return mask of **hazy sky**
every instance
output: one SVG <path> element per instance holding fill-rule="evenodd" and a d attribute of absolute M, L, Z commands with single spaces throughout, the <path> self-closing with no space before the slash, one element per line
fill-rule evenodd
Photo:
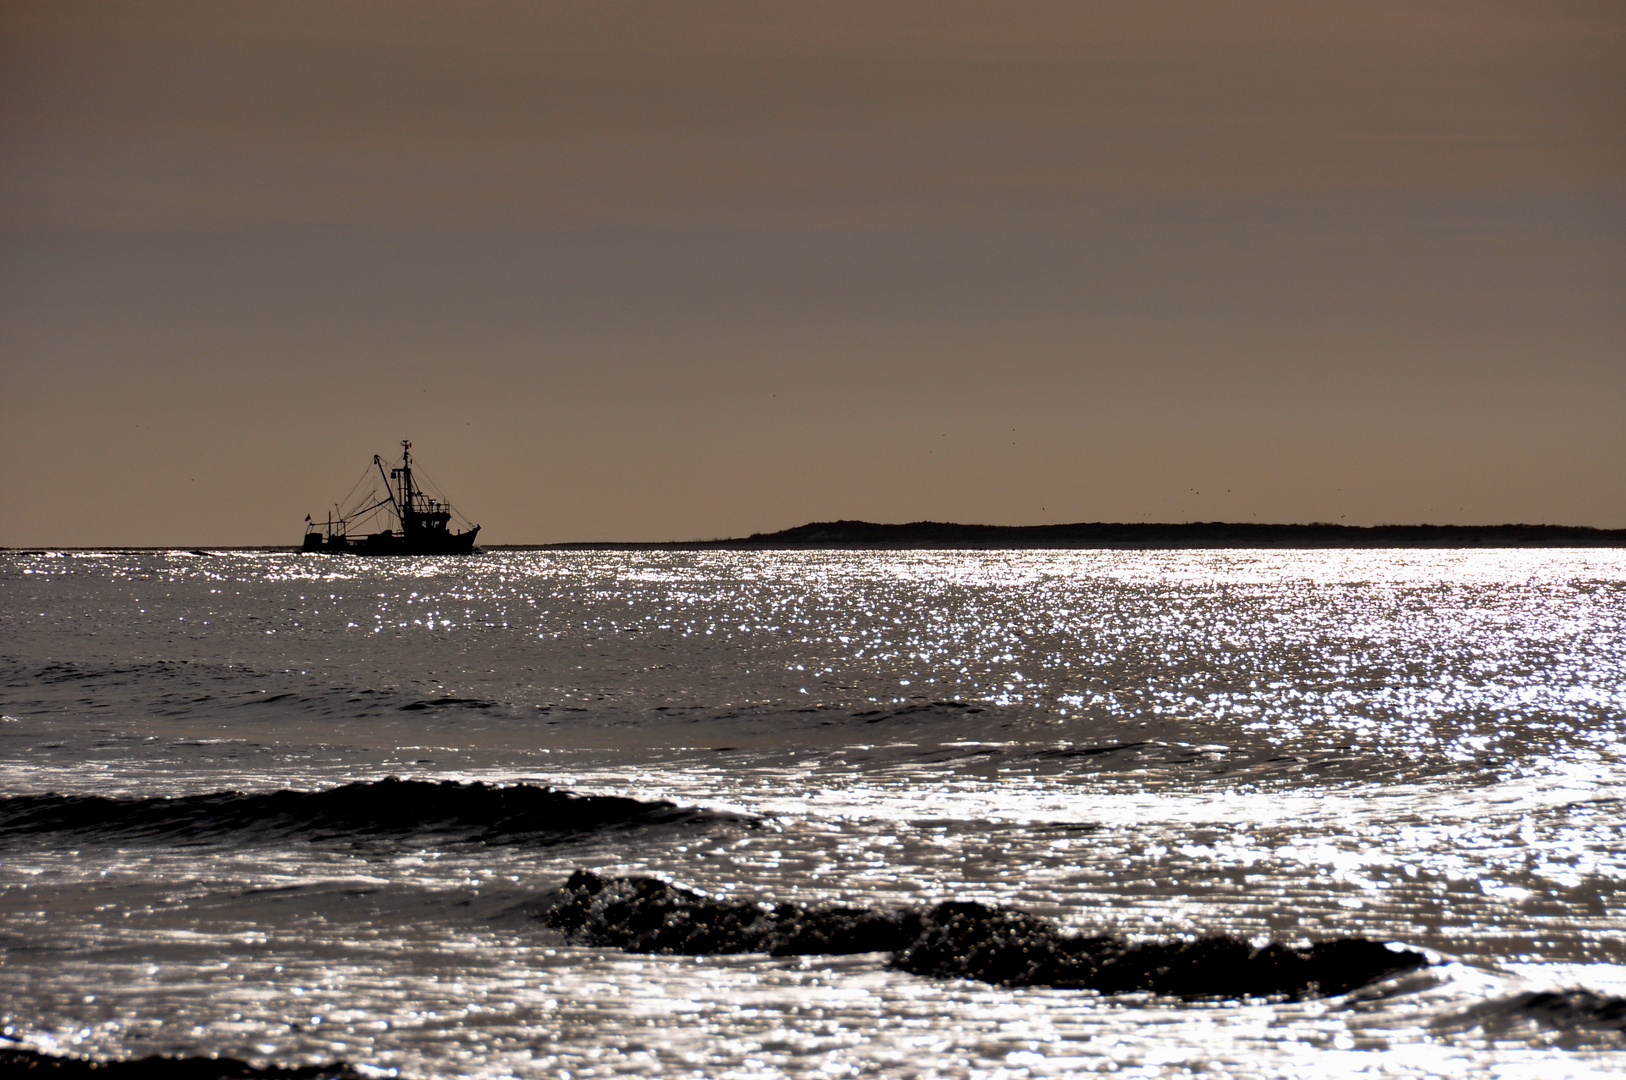
<path fill-rule="evenodd" d="M 1547 522 L 1626 527 L 1626 3 L 1522 2 L 792 2 L 94 3 L 3 1 L 0 24 L 0 545 L 297 543 L 306 512 L 320 517 L 371 460 L 409 436 L 422 463 L 491 543 L 730 536 L 817 520 Z"/>

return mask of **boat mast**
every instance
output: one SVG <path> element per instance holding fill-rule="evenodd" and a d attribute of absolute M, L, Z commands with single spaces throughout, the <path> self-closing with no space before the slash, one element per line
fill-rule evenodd
<path fill-rule="evenodd" d="M 399 471 L 401 482 L 401 492 L 400 505 L 402 509 L 402 528 L 404 533 L 407 528 L 407 520 L 405 514 L 414 509 L 414 493 L 410 463 L 410 440 L 402 440 L 403 452 L 403 464 Z"/>

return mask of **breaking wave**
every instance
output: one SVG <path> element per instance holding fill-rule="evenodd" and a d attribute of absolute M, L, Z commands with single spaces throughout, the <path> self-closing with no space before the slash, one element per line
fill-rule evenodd
<path fill-rule="evenodd" d="M 310 792 L 287 790 L 259 793 L 227 791 L 180 797 L 128 798 L 49 794 L 0 798 L 0 839 L 71 833 L 122 840 L 201 841 L 236 834 L 320 840 L 422 834 L 444 841 L 548 844 L 606 829 L 669 825 L 750 824 L 743 815 L 615 796 L 578 794 L 548 786 L 419 781 L 389 778 Z"/>

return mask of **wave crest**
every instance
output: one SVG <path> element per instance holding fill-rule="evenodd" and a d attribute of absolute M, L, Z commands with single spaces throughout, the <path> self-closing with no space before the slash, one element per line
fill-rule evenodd
<path fill-rule="evenodd" d="M 48 794 L 0 799 L 0 839 L 72 833 L 123 840 L 203 841 L 234 833 L 319 840 L 379 836 L 425 834 L 441 840 L 493 843 L 551 843 L 610 828 L 750 822 L 740 815 L 616 796 L 582 795 L 549 786 L 417 781 L 390 777 L 311 792 L 287 790 L 259 793 L 227 791 L 180 797 L 138 798 Z"/>

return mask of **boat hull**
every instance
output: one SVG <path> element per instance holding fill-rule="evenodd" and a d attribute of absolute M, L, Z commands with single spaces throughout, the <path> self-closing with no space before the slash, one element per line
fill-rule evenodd
<path fill-rule="evenodd" d="M 318 533 L 307 533 L 302 550 L 308 553 L 365 555 L 370 556 L 413 556 L 466 555 L 472 553 L 480 527 L 476 526 L 467 531 L 458 533 L 424 530 L 416 535 L 390 532 L 358 537 L 335 536 L 325 537 Z"/>

